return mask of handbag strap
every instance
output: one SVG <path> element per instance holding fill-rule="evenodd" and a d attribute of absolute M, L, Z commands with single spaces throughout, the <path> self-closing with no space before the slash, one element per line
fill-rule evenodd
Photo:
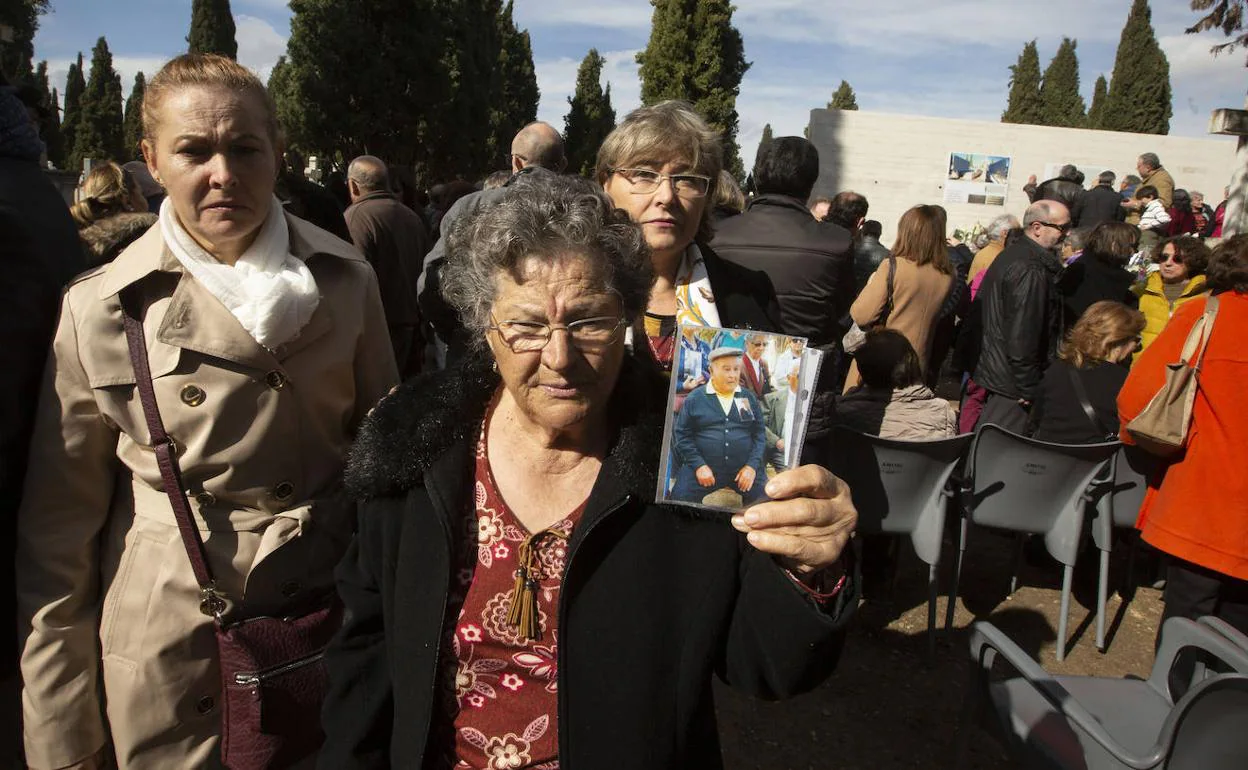
<path fill-rule="evenodd" d="M 163 488 L 170 502 L 182 541 L 201 593 L 200 612 L 218 619 L 227 606 L 218 591 L 208 563 L 202 538 L 194 521 L 182 483 L 182 476 L 174 442 L 165 430 L 156 399 L 147 352 L 145 333 L 137 311 L 138 303 L 132 287 L 126 287 L 120 294 L 122 314 L 129 355 L 134 371 L 138 393 L 161 476 Z"/>
<path fill-rule="evenodd" d="M 1198 373 L 1203 365 L 1204 357 L 1208 347 L 1208 343 L 1218 311 L 1220 302 L 1219 297 L 1211 294 L 1207 298 L 1205 311 L 1193 326 L 1189 333 L 1182 352 L 1181 362 L 1188 365 L 1196 357 L 1194 368 Z"/>
<path fill-rule="evenodd" d="M 886 299 L 879 318 L 872 326 L 875 327 L 884 327 L 894 308 L 894 293 L 896 266 L 897 264 L 895 255 L 889 254 L 888 259 L 889 268 L 887 273 L 886 292 Z"/>
<path fill-rule="evenodd" d="M 1091 403 L 1084 383 L 1074 367 L 1070 367 L 1067 371 L 1073 385 L 1077 399 L 1082 409 L 1095 429 L 1102 435 L 1107 436 L 1113 435 L 1105 426 L 1097 415 L 1095 410 Z"/>

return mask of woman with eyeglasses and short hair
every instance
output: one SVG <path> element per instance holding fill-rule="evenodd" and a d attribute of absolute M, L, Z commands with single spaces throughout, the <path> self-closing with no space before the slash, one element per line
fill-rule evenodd
<path fill-rule="evenodd" d="M 1144 314 L 1147 322 L 1142 334 L 1142 351 L 1152 343 L 1166 326 L 1180 306 L 1208 292 L 1204 273 L 1210 257 L 1210 250 L 1197 238 L 1186 235 L 1164 240 L 1153 253 L 1156 267 L 1134 290 L 1139 295 L 1139 308 Z"/>
<path fill-rule="evenodd" d="M 1140 334 L 1146 324 L 1143 314 L 1119 302 L 1104 300 L 1093 303 L 1080 317 L 1059 345 L 1056 358 L 1046 370 L 1039 394 L 1031 414 L 1035 438 L 1049 442 L 1073 444 L 1095 443 L 1109 440 L 1117 435 L 1119 428 L 1116 400 L 1128 373 L 1126 364 L 1139 347 Z"/>
<path fill-rule="evenodd" d="M 511 184 L 496 205 L 455 225 L 442 274 L 444 294 L 466 324 L 472 350 L 459 367 L 409 381 L 383 400 L 366 421 L 350 457 L 346 485 L 359 502 L 359 534 L 337 573 L 347 620 L 328 656 L 331 685 L 324 712 L 323 768 L 720 768 L 711 684 L 714 674 L 748 693 L 775 699 L 811 689 L 834 669 L 858 590 L 839 562 L 856 518 L 847 495 L 838 498 L 823 468 L 803 468 L 771 478 L 773 502 L 754 507 L 755 521 L 707 516 L 653 502 L 667 406 L 664 381 L 650 361 L 627 351 L 625 335 L 654 294 L 648 234 L 627 219 L 595 184 L 573 177 L 534 174 Z M 701 184 L 678 178 L 687 168 L 664 163 L 666 194 Z M 831 499 L 795 501 L 784 499 L 815 488 Z"/>

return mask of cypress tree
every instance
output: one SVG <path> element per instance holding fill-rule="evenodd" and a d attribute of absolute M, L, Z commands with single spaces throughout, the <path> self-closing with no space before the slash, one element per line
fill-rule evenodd
<path fill-rule="evenodd" d="M 1151 23 L 1151 12 L 1146 0 L 1134 0 L 1132 7 L 1122 32 L 1103 112 L 1102 127 L 1109 130 L 1154 134 L 1167 134 L 1172 113 L 1172 91 L 1170 81 L 1168 60 L 1157 41 Z"/>
<path fill-rule="evenodd" d="M 1017 63 L 1010 67 L 1011 73 L 1009 97 L 1006 109 L 1001 118 L 1002 122 L 1025 124 L 1040 124 L 1042 120 L 1041 79 L 1036 41 L 1034 40 L 1025 44 Z"/>
<path fill-rule="evenodd" d="M 142 159 L 140 144 L 142 137 L 142 108 L 145 92 L 145 76 L 141 71 L 136 74 L 130 97 L 126 101 L 123 126 L 124 147 L 129 159 Z"/>
<path fill-rule="evenodd" d="M 847 81 L 842 80 L 839 86 L 828 103 L 827 109 L 858 110 L 858 106 L 855 93 L 853 89 Z"/>
<path fill-rule="evenodd" d="M 540 96 L 533 61 L 529 31 L 518 29 L 514 21 L 513 0 L 509 0 L 498 16 L 499 43 L 498 64 L 498 94 L 492 99 L 490 149 L 490 160 L 493 167 L 505 166 L 505 157 L 509 154 L 511 141 L 516 133 L 526 125 L 536 120 Z"/>
<path fill-rule="evenodd" d="M 1085 103 L 1079 92 L 1079 74 L 1076 50 L 1077 42 L 1064 36 L 1058 50 L 1044 73 L 1040 94 L 1042 107 L 1041 119 L 1044 125 L 1067 127 L 1082 127 L 1085 123 Z"/>
<path fill-rule="evenodd" d="M 31 82 L 36 78 L 33 66 L 33 42 L 38 26 L 38 16 L 48 11 L 48 0 L 8 0 L 0 5 L 0 26 L 10 27 L 12 39 L 0 45 L 0 70 L 14 82 L 23 83 Z"/>
<path fill-rule="evenodd" d="M 91 73 L 81 100 L 81 112 L 70 162 L 72 168 L 80 168 L 83 160 L 87 158 L 117 160 L 123 162 L 129 158 L 124 151 L 123 124 L 123 93 L 119 77 L 113 69 L 112 58 L 105 39 L 101 36 L 93 50 Z"/>
<path fill-rule="evenodd" d="M 1094 87 L 1093 98 L 1087 116 L 1086 128 L 1095 129 L 1102 129 L 1104 120 L 1104 111 L 1107 98 L 1108 84 L 1103 74 L 1098 77 Z"/>
<path fill-rule="evenodd" d="M 592 176 L 598 150 L 602 142 L 614 127 L 616 115 L 610 100 L 610 86 L 603 88 L 601 84 L 602 71 L 605 61 L 596 49 L 591 48 L 578 68 L 576 89 L 573 96 L 568 98 L 570 109 L 565 118 L 564 137 L 569 169 L 586 177 Z"/>
<path fill-rule="evenodd" d="M 766 149 L 773 141 L 773 130 L 768 122 L 764 127 L 755 155 L 756 163 L 758 158 L 762 157 Z M 751 178 L 746 182 L 752 182 L 752 173 Z"/>
<path fill-rule="evenodd" d="M 735 107 L 741 80 L 750 65 L 745 61 L 743 41 L 739 32 L 732 24 L 732 4 L 727 0 L 651 0 L 653 7 L 651 36 L 647 46 L 637 57 L 642 85 L 642 102 L 648 105 L 667 99 L 686 99 L 722 134 L 725 168 L 738 178 L 744 176 L 737 143 L 738 117 Z"/>
<path fill-rule="evenodd" d="M 59 111 L 56 90 L 51 88 L 47 73 L 47 61 L 41 61 L 35 71 L 34 84 L 42 96 L 42 118 L 40 122 L 40 136 L 46 147 L 48 160 L 56 167 L 61 167 L 64 162 L 64 145 L 60 127 Z"/>
<path fill-rule="evenodd" d="M 76 165 L 72 162 L 78 129 L 81 118 L 81 99 L 86 86 L 82 53 L 79 52 L 76 63 L 71 63 L 68 72 L 64 96 L 64 109 L 61 127 L 63 141 L 62 156 L 65 170 L 80 171 L 80 164 Z"/>
<path fill-rule="evenodd" d="M 233 59 L 237 58 L 236 26 L 230 6 L 229 0 L 193 0 L 191 23 L 187 40 L 189 53 L 213 53 L 223 55 Z"/>

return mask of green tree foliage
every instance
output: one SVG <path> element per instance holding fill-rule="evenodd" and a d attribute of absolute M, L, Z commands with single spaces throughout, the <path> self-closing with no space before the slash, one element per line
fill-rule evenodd
<path fill-rule="evenodd" d="M 1067 127 L 1082 127 L 1085 123 L 1085 103 L 1079 91 L 1080 85 L 1078 62 L 1076 50 L 1077 42 L 1069 38 L 1063 37 L 1062 42 L 1044 74 L 1040 93 L 1042 108 L 1041 117 L 1044 125 Z"/>
<path fill-rule="evenodd" d="M 598 149 L 605 138 L 615 126 L 616 115 L 610 101 L 610 84 L 604 89 L 601 84 L 602 71 L 605 61 L 596 49 L 591 48 L 578 68 L 576 89 L 573 96 L 568 99 L 570 109 L 565 118 L 564 137 L 569 169 L 586 177 L 592 176 Z"/>
<path fill-rule="evenodd" d="M 1036 41 L 1034 40 L 1025 44 L 1016 64 L 1011 66 L 1010 90 L 1007 107 L 1001 118 L 1003 123 L 1038 124 L 1042 123 L 1041 76 Z"/>
<path fill-rule="evenodd" d="M 758 158 L 762 157 L 766 149 L 770 146 L 774 139 L 772 128 L 768 122 L 764 127 L 755 155 L 756 163 Z M 752 181 L 752 173 L 750 181 Z"/>
<path fill-rule="evenodd" d="M 85 158 L 118 160 L 124 162 L 130 158 L 124 150 L 123 125 L 123 92 L 119 77 L 113 69 L 112 58 L 105 39 L 101 36 L 93 50 L 91 73 L 81 100 L 81 116 L 78 123 L 73 150 L 70 159 L 70 168 L 79 168 Z"/>
<path fill-rule="evenodd" d="M 12 28 L 13 42 L 0 44 L 0 70 L 14 82 L 31 82 L 35 75 L 33 67 L 33 41 L 38 25 L 38 17 L 48 10 L 48 0 L 4 0 L 0 5 L 0 25 Z"/>
<path fill-rule="evenodd" d="M 827 109 L 855 110 L 859 109 L 856 99 L 856 95 L 853 89 L 846 80 L 842 80 L 838 88 L 833 94 L 832 98 L 827 105 Z"/>
<path fill-rule="evenodd" d="M 1152 134 L 1167 134 L 1172 113 L 1172 91 L 1170 81 L 1168 59 L 1157 42 L 1151 22 L 1151 13 L 1147 0 L 1134 0 L 1119 42 L 1102 120 L 1103 129 Z"/>
<path fill-rule="evenodd" d="M 1208 11 L 1194 25 L 1184 30 L 1188 34 L 1194 34 L 1210 30 L 1218 30 L 1231 40 L 1214 46 L 1210 50 L 1215 56 L 1224 52 L 1231 52 L 1239 48 L 1248 48 L 1248 33 L 1245 29 L 1245 0 L 1192 0 L 1190 4 L 1193 11 Z"/>
<path fill-rule="evenodd" d="M 229 0 L 193 0 L 190 30 L 187 39 L 189 53 L 213 53 L 223 55 L 233 59 L 237 57 L 236 27 Z"/>
<path fill-rule="evenodd" d="M 145 75 L 140 72 L 136 74 L 131 93 L 126 102 L 123 125 L 124 148 L 127 155 L 126 160 L 135 159 L 142 159 L 140 144 L 142 137 L 142 109 L 145 92 Z"/>
<path fill-rule="evenodd" d="M 1092 102 L 1087 114 L 1086 127 L 1092 129 L 1102 129 L 1104 120 L 1104 111 L 1107 99 L 1108 84 L 1103 74 L 1097 78 L 1094 88 Z"/>
<path fill-rule="evenodd" d="M 526 125 L 536 120 L 538 104 L 540 97 L 533 60 L 529 31 L 518 29 L 514 21 L 513 12 L 514 0 L 509 0 L 498 17 L 499 42 L 497 95 L 493 98 L 490 119 L 491 128 L 489 157 L 495 168 L 505 167 L 514 135 Z"/>
<path fill-rule="evenodd" d="M 86 87 L 84 71 L 83 56 L 79 52 L 76 62 L 71 64 L 68 71 L 64 97 L 64 109 L 62 123 L 64 169 L 69 170 L 79 170 L 81 166 L 72 164 L 79 124 L 81 120 L 81 100 Z"/>
<path fill-rule="evenodd" d="M 740 33 L 732 24 L 732 4 L 726 0 L 651 0 L 653 7 L 651 36 L 647 46 L 637 57 L 642 85 L 642 102 L 648 105 L 667 99 L 684 99 L 689 101 L 723 136 L 725 166 L 737 179 L 744 176 L 737 143 L 738 115 L 735 106 L 742 78 L 750 65 L 744 58 L 744 45 Z"/>
<path fill-rule="evenodd" d="M 55 167 L 62 167 L 64 160 L 64 143 L 61 131 L 56 90 L 51 88 L 47 73 L 47 61 L 41 61 L 34 72 L 34 84 L 42 96 L 42 115 L 40 123 L 40 136 L 47 149 L 47 157 Z"/>

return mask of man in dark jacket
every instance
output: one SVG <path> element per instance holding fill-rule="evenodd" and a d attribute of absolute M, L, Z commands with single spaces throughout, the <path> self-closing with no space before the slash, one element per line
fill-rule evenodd
<path fill-rule="evenodd" d="M 1071 226 L 1069 210 L 1057 201 L 1039 201 L 1028 207 L 1023 220 L 1023 235 L 1012 241 L 986 272 L 971 315 L 978 315 L 982 338 L 972 379 L 989 392 L 979 423 L 993 423 L 1017 433 L 1023 433 L 1027 427 L 1029 410 L 1061 334 L 1060 300 L 1056 285 L 1062 266 L 1056 252 Z"/>
<path fill-rule="evenodd" d="M 399 201 L 392 192 L 388 170 L 384 162 L 374 156 L 359 156 L 348 166 L 348 189 L 352 204 L 344 214 L 353 244 L 362 252 L 377 274 L 382 302 L 400 376 L 406 378 L 418 373 L 423 359 L 423 337 L 420 330 L 420 316 L 416 294 L 416 286 L 423 259 L 431 245 L 424 223 L 420 216 Z"/>
<path fill-rule="evenodd" d="M 1071 164 L 1066 164 L 1060 170 L 1058 176 L 1036 185 L 1034 174 L 1029 180 L 1028 184 L 1023 187 L 1032 202 L 1047 200 L 1061 202 L 1070 212 L 1074 208 L 1078 201 L 1085 193 L 1082 184 L 1082 176 L 1077 167 Z"/>
<path fill-rule="evenodd" d="M 1072 223 L 1075 227 L 1091 229 L 1104 222 L 1120 222 L 1125 220 L 1126 213 L 1122 206 L 1122 195 L 1112 188 L 1116 177 L 1113 171 L 1102 171 L 1098 178 L 1098 184 L 1079 197 L 1071 210 Z"/>
<path fill-rule="evenodd" d="M 882 226 L 880 222 L 875 220 L 866 220 L 861 226 L 854 249 L 855 296 L 860 292 L 876 269 L 891 255 L 891 251 L 880 242 L 882 234 Z"/>

